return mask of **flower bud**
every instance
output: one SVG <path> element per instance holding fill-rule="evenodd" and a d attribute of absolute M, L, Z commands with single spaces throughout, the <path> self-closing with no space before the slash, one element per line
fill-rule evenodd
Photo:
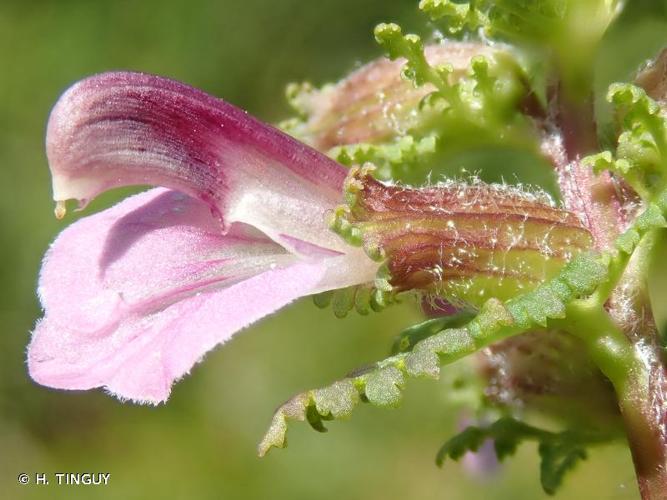
<path fill-rule="evenodd" d="M 636 77 L 636 84 L 642 87 L 651 98 L 664 105 L 667 100 L 667 49 L 664 49 L 657 57 L 654 61 L 650 62 Z"/>
<path fill-rule="evenodd" d="M 619 425 L 619 413 L 612 386 L 590 359 L 582 342 L 571 335 L 556 331 L 534 331 L 496 343 L 480 352 L 477 357 L 479 371 L 486 383 L 485 396 L 491 403 L 505 407 L 526 409 L 556 418 L 575 427 L 582 426 L 594 426 L 599 430 Z"/>
<path fill-rule="evenodd" d="M 362 67 L 337 84 L 324 87 L 321 91 L 307 88 L 302 92 L 295 91 L 291 101 L 307 117 L 305 122 L 297 126 L 293 131 L 299 137 L 318 149 L 325 151 L 335 146 L 359 143 L 378 143 L 397 135 L 403 135 L 419 122 L 416 109 L 420 100 L 436 89 L 430 84 L 417 87 L 400 76 L 405 59 L 392 60 L 380 58 Z M 426 60 L 432 65 L 448 65 L 450 84 L 465 75 L 473 58 L 480 55 L 489 56 L 498 50 L 479 43 L 451 42 L 425 47 Z"/>
<path fill-rule="evenodd" d="M 556 275 L 560 268 L 575 255 L 592 247 L 592 237 L 575 214 L 554 207 L 547 195 L 536 193 L 527 193 L 516 187 L 485 184 L 479 181 L 467 183 L 453 181 L 418 189 L 404 186 L 383 184 L 371 176 L 372 167 L 352 168 L 346 183 L 348 205 L 336 209 L 331 226 L 352 244 L 362 245 L 369 256 L 386 264 L 386 279 L 393 292 L 418 290 L 452 300 L 479 305 L 492 296 L 504 300 L 531 289 Z"/>

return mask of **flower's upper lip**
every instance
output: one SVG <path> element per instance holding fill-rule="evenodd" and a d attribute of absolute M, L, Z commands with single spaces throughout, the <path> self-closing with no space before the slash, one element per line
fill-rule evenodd
<path fill-rule="evenodd" d="M 184 84 L 160 77 L 138 73 L 118 72 L 93 76 L 76 84 L 63 94 L 52 111 L 47 129 L 47 154 L 53 178 L 54 198 L 57 202 L 57 215 L 64 215 L 64 200 L 75 199 L 84 204 L 105 190 L 126 185 L 147 184 L 175 189 L 199 199 L 210 205 L 227 227 L 234 222 L 245 222 L 257 227 L 277 241 L 281 234 L 288 234 L 315 245 L 345 252 L 345 245 L 334 235 L 321 230 L 326 211 L 339 202 L 346 169 L 329 158 L 230 104 Z M 289 217 L 287 213 L 299 211 L 300 218 Z"/>

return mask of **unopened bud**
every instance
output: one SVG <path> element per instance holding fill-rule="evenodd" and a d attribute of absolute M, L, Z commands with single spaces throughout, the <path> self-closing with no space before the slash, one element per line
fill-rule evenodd
<path fill-rule="evenodd" d="M 420 99 L 436 89 L 430 84 L 416 87 L 400 75 L 405 60 L 400 58 L 394 61 L 384 58 L 380 58 L 362 67 L 337 84 L 325 87 L 321 90 L 314 90 L 308 86 L 304 87 L 302 93 L 293 93 L 291 100 L 306 116 L 306 120 L 296 132 L 298 136 L 320 150 L 327 150 L 335 146 L 360 143 L 380 143 L 394 136 L 405 134 L 419 122 L 417 110 Z M 442 44 L 426 46 L 425 51 L 426 60 L 433 66 L 447 65 L 449 82 L 453 83 L 468 73 L 471 60 L 480 55 L 489 56 L 499 50 L 479 43 L 447 42 Z"/>

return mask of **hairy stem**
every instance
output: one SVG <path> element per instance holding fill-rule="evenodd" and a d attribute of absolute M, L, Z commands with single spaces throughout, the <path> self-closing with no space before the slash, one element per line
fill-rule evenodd
<path fill-rule="evenodd" d="M 592 298 L 573 302 L 568 308 L 567 329 L 586 341 L 592 359 L 613 384 L 616 391 L 636 472 L 639 488 L 643 500 L 667 499 L 667 373 L 661 360 L 654 357 L 659 351 L 645 342 L 633 343 L 598 302 Z"/>
<path fill-rule="evenodd" d="M 667 499 L 667 366 L 652 311 L 646 285 L 649 268 L 650 257 L 657 235 L 655 231 L 646 235 L 634 253 L 610 303 L 615 310 L 624 312 L 623 330 L 633 344 L 636 357 L 641 363 L 637 368 L 628 372 L 625 387 L 617 389 L 621 409 L 643 499 Z"/>
<path fill-rule="evenodd" d="M 667 373 L 662 363 L 649 355 L 645 361 L 646 365 L 631 372 L 624 391 L 619 393 L 620 406 L 632 455 L 642 500 L 655 500 L 667 498 L 667 411 L 665 397 L 665 388 L 667 384 Z"/>
<path fill-rule="evenodd" d="M 648 237 L 624 266 L 628 265 L 620 281 L 608 287 L 603 296 L 599 294 L 587 302 L 579 302 L 572 306 L 568 319 L 574 319 L 576 332 L 588 342 L 592 358 L 614 385 L 618 398 L 635 467 L 639 487 L 643 500 L 667 499 L 667 372 L 646 292 L 645 279 L 648 274 L 648 252 L 652 244 L 652 237 Z M 614 241 L 627 224 L 623 190 L 608 171 L 596 176 L 591 168 L 582 164 L 582 157 L 598 149 L 592 99 L 580 100 L 569 99 L 567 94 L 560 87 L 552 93 L 550 117 L 555 128 L 544 142 L 543 149 L 554 165 L 565 207 L 580 214 L 593 235 L 598 251 L 612 250 Z"/>
<path fill-rule="evenodd" d="M 551 122 L 556 128 L 549 132 L 543 144 L 543 151 L 553 164 L 565 207 L 581 216 L 594 237 L 596 246 L 599 251 L 608 250 L 625 225 L 626 221 L 617 183 L 608 172 L 596 176 L 591 167 L 582 164 L 582 160 L 586 155 L 598 150 L 597 132 L 595 123 L 592 97 L 583 101 L 570 98 L 564 90 L 557 88 L 551 92 L 550 109 Z"/>

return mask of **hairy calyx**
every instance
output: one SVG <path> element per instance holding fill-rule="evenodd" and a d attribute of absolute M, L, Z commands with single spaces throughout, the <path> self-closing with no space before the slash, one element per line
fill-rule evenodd
<path fill-rule="evenodd" d="M 384 276 L 393 292 L 418 290 L 477 305 L 492 296 L 503 299 L 532 288 L 555 275 L 574 256 L 592 247 L 592 237 L 576 215 L 558 208 L 543 193 L 527 193 L 519 188 L 476 181 L 469 183 L 454 181 L 418 189 L 404 186 L 383 184 L 371 176 L 372 166 L 352 169 L 346 182 L 347 204 L 337 208 L 332 219 L 332 227 L 350 243 L 362 246 L 370 257 L 386 264 Z"/>

